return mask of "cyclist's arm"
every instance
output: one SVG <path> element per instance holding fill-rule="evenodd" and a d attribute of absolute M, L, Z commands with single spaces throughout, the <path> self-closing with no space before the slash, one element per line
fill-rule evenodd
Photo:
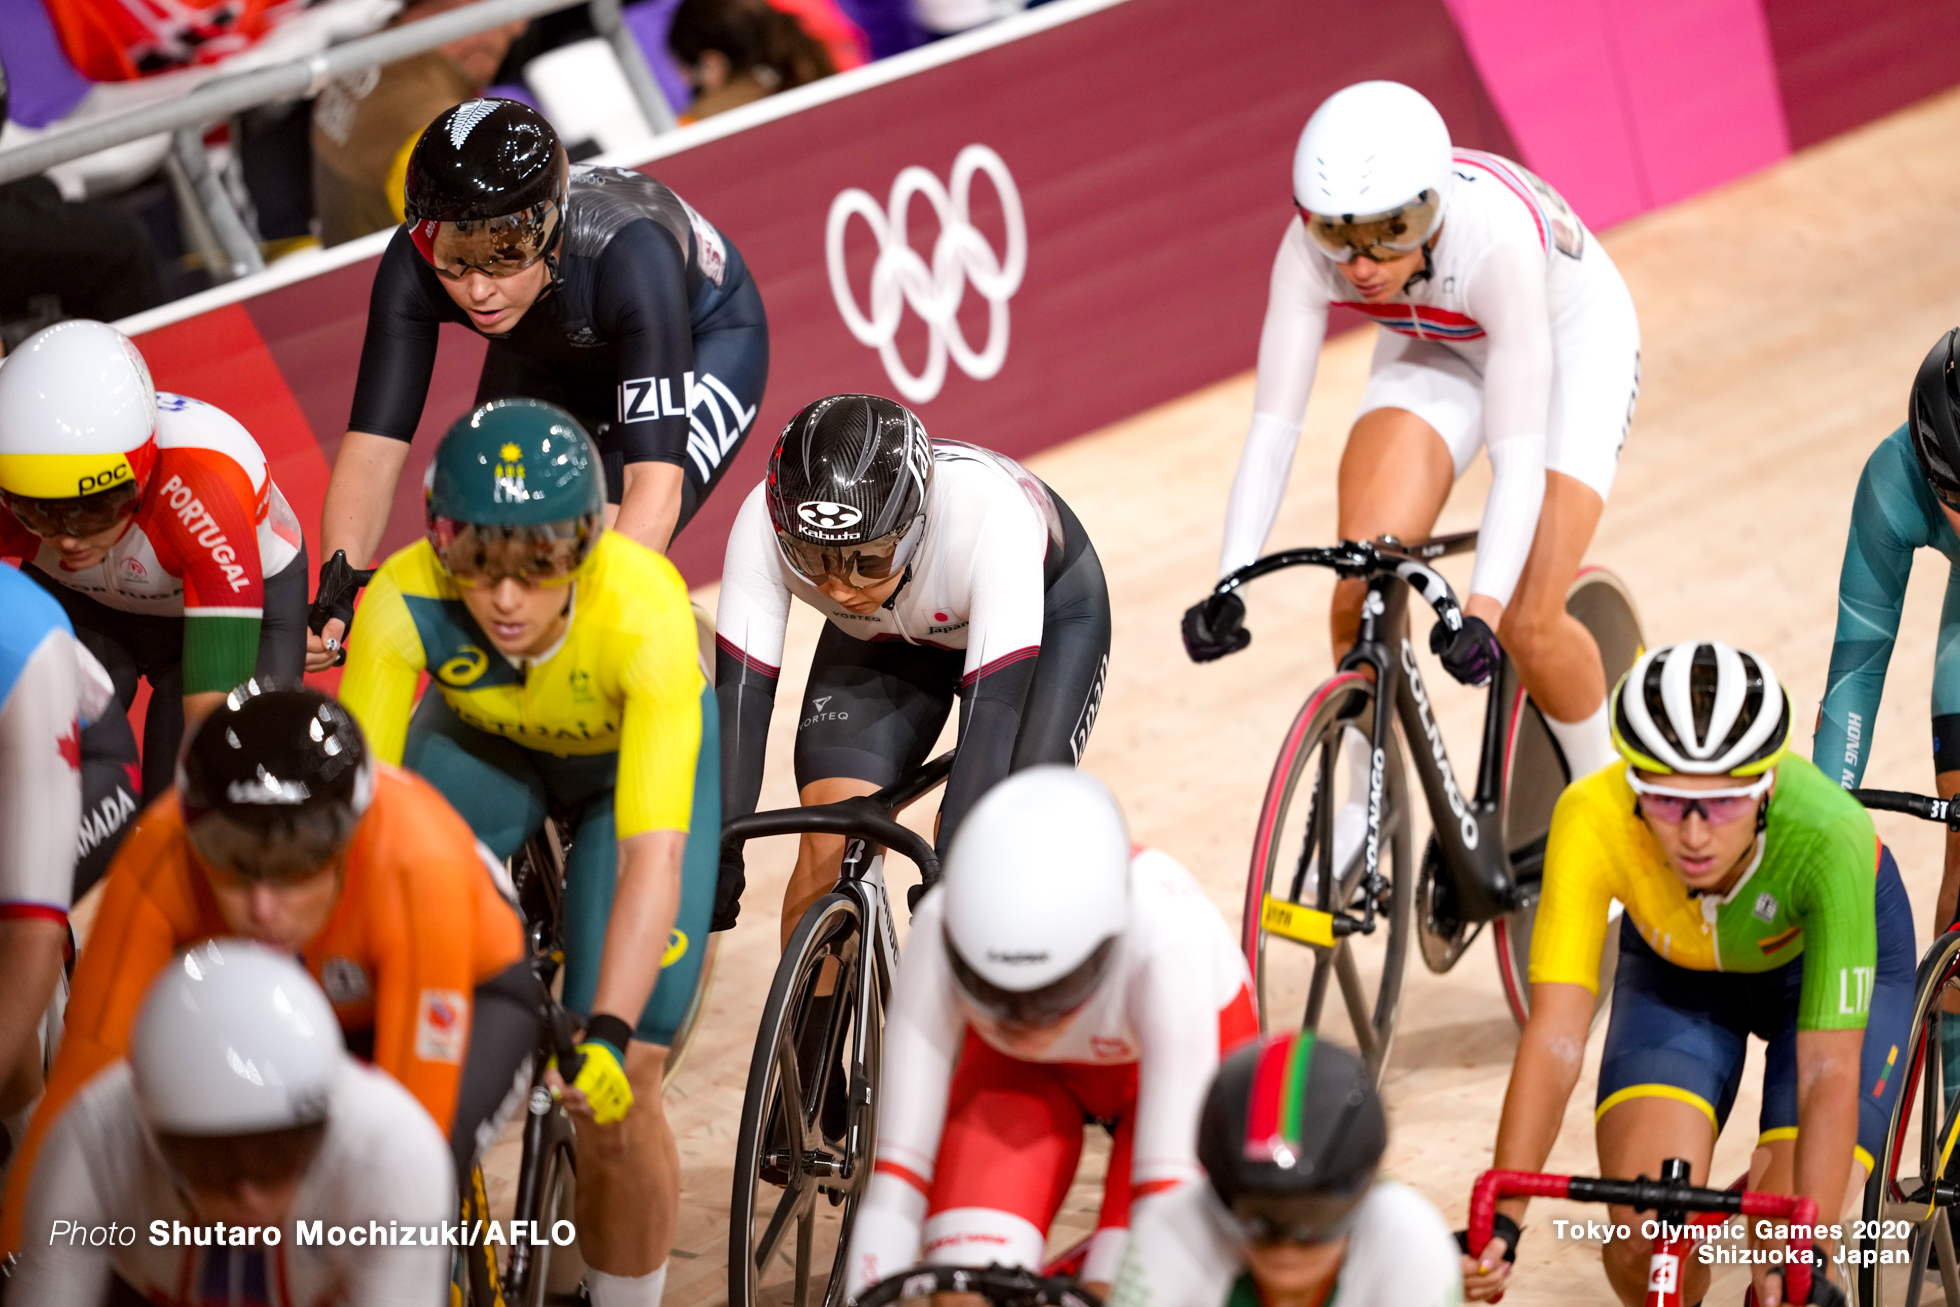
<path fill-rule="evenodd" d="M 1829 668 L 1813 743 L 1813 761 L 1829 777 L 1849 789 L 1860 785 L 1870 751 L 1886 675 L 1901 619 L 1914 551 L 1931 542 L 1929 523 L 1940 515 L 1904 437 L 1897 431 L 1877 446 L 1865 465 L 1855 492 L 1838 591 L 1838 613 Z"/>
<path fill-rule="evenodd" d="M 26 1182 L 26 1211 L 20 1228 L 26 1233 L 20 1264 L 8 1284 L 7 1301 L 10 1307 L 66 1307 L 70 1304 L 107 1302 L 112 1274 L 111 1252 L 101 1246 L 89 1248 L 86 1239 L 71 1241 L 51 1237 L 56 1220 L 69 1221 L 86 1229 L 103 1227 L 122 1213 L 113 1210 L 89 1154 L 90 1121 L 85 1112 L 86 1104 L 79 1103 L 52 1130 L 36 1164 L 22 1158 L 14 1163 L 15 1174 Z M 133 1113 L 134 1095 L 126 1092 L 116 1097 Z M 119 1142 L 142 1147 L 133 1137 Z"/>
<path fill-rule="evenodd" d="M 356 618 L 361 639 L 349 642 L 347 664 L 338 696 L 360 725 L 374 757 L 389 764 L 401 764 L 409 722 L 416 702 L 419 675 L 426 665 L 426 654 L 394 569 L 384 566 L 370 584 Z M 433 684 L 430 693 L 441 693 Z"/>
<path fill-rule="evenodd" d="M 666 550 L 681 508 L 684 462 L 693 457 L 704 479 L 719 457 L 719 445 L 712 460 L 689 448 L 691 428 L 688 410 L 691 389 L 696 380 L 685 254 L 664 229 L 650 219 L 629 224 L 612 237 L 600 261 L 594 316 L 602 331 L 618 343 L 617 419 L 610 437 L 624 453 L 624 492 L 614 528 L 656 551 Z"/>
<path fill-rule="evenodd" d="M 316 1212 L 331 1225 L 397 1224 L 410 1228 L 428 1228 L 456 1218 L 454 1167 L 446 1141 L 427 1116 L 388 1079 L 366 1068 L 351 1068 L 334 1100 L 334 1112 L 360 1118 L 355 1130 L 329 1132 L 328 1138 L 347 1150 L 334 1157 L 332 1170 L 314 1192 L 327 1191 L 330 1209 Z M 339 1264 L 345 1280 L 334 1301 L 380 1307 L 424 1307 L 449 1300 L 444 1284 L 450 1260 L 443 1248 L 405 1239 L 392 1246 L 349 1248 Z M 313 1164 L 317 1174 L 328 1159 L 322 1157 Z"/>
<path fill-rule="evenodd" d="M 1017 497 L 992 509 L 970 559 L 968 643 L 960 692 L 959 745 L 942 804 L 936 847 L 947 849 L 966 812 L 979 797 L 1008 774 L 1039 657 L 1044 628 L 1045 590 L 1044 561 L 1050 538 L 1024 498 Z"/>
<path fill-rule="evenodd" d="M 1473 317 L 1484 326 L 1489 344 L 1484 376 L 1484 429 L 1493 478 L 1483 511 L 1471 584 L 1471 594 L 1507 604 L 1529 555 L 1545 491 L 1545 455 L 1553 366 L 1549 309 L 1545 289 L 1545 255 L 1537 245 L 1507 240 L 1488 249 L 1471 271 L 1466 303 Z"/>
<path fill-rule="evenodd" d="M 376 270 L 347 435 L 335 460 L 323 506 L 319 563 L 343 549 L 354 567 L 365 567 L 378 550 L 394 499 L 396 485 L 425 403 L 443 319 L 461 321 L 403 228 L 398 230 Z M 377 442 L 396 442 L 398 451 Z"/>
<path fill-rule="evenodd" d="M 64 627 L 50 627 L 26 660 L 0 712 L 0 995 L 6 996 L 0 1012 L 0 1114 L 12 1114 L 28 1104 L 40 1088 L 38 1026 L 59 978 L 68 937 L 67 920 L 82 803 L 78 726 L 81 648 Z"/>
<path fill-rule="evenodd" d="M 893 988 L 885 1026 L 885 1052 L 877 1110 L 877 1162 L 851 1234 L 845 1291 L 850 1295 L 916 1263 L 955 1064 L 967 1027 L 945 956 L 942 930 L 943 894 L 933 892 L 920 901 Z"/>
<path fill-rule="evenodd" d="M 228 691 L 251 677 L 256 666 L 265 585 L 253 508 L 257 496 L 245 468 L 216 450 L 177 448 L 165 450 L 156 474 L 160 481 L 144 518 L 161 560 L 182 578 L 184 590 L 183 680 L 187 734 Z"/>
<path fill-rule="evenodd" d="M 1323 257 L 1311 248 L 1303 222 L 1291 219 L 1278 251 L 1270 279 L 1269 300 L 1258 351 L 1254 414 L 1229 497 L 1219 569 L 1221 576 L 1256 559 L 1263 550 L 1283 498 L 1326 330 L 1331 297 Z"/>
<path fill-rule="evenodd" d="M 716 621 L 716 691 L 720 722 L 723 813 L 727 820 L 755 812 L 761 789 L 769 723 L 779 680 L 791 594 L 784 579 L 762 485 L 758 485 L 743 505 L 732 528 L 726 553 Z"/>
<path fill-rule="evenodd" d="M 1136 1204 L 1203 1177 L 1190 1124 L 1198 1119 L 1219 1059 L 1219 1012 L 1224 1002 L 1207 981 L 1217 969 L 1205 945 L 1211 933 L 1194 922 L 1184 934 L 1159 938 L 1148 962 L 1138 969 L 1126 999 L 1130 1023 L 1140 1036 L 1139 1083 L 1132 1159 L 1132 1195 Z M 1208 901 L 1188 905 L 1193 913 L 1214 912 Z M 1168 857 L 1160 853 L 1144 853 L 1142 857 Z"/>

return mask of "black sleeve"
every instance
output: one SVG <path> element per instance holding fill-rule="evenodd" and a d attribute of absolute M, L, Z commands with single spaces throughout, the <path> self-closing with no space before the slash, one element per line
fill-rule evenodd
<path fill-rule="evenodd" d="M 430 299 L 432 295 L 449 305 L 432 272 L 415 249 L 406 227 L 398 228 L 377 269 L 371 293 L 367 324 L 348 429 L 410 441 L 420 420 L 437 351 L 442 309 Z"/>
<path fill-rule="evenodd" d="M 694 362 L 691 310 L 686 273 L 686 255 L 663 228 L 650 219 L 624 226 L 609 242 L 599 263 L 594 314 L 597 327 L 618 344 L 617 418 L 608 441 L 623 453 L 625 463 L 647 462 L 684 463 L 689 432 L 687 389 Z"/>
<path fill-rule="evenodd" d="M 768 730 L 779 678 L 762 672 L 718 641 L 716 652 L 716 690 L 721 724 L 722 774 L 721 789 L 724 821 L 755 813 L 762 783 Z"/>
<path fill-rule="evenodd" d="M 1040 656 L 1011 662 L 982 676 L 962 692 L 958 750 L 942 804 L 936 847 L 943 855 L 966 812 L 990 788 L 1008 775 L 1027 699 Z"/>

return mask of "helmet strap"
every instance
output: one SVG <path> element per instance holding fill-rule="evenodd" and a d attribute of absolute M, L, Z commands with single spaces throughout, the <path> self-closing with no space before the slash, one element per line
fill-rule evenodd
<path fill-rule="evenodd" d="M 1432 249 L 1436 238 L 1432 237 L 1422 245 L 1423 267 L 1411 275 L 1403 287 L 1404 293 L 1425 281 L 1432 280 L 1434 272 Z"/>
<path fill-rule="evenodd" d="M 899 584 L 887 598 L 881 606 L 887 610 L 894 610 L 897 599 L 912 579 L 913 571 L 911 565 L 907 563 Z"/>

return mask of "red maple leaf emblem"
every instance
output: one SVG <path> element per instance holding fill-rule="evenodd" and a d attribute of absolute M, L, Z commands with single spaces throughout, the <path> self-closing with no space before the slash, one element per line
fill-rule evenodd
<path fill-rule="evenodd" d="M 66 733 L 57 740 L 57 751 L 72 771 L 79 772 L 81 764 L 81 755 L 78 731 L 75 724 L 71 722 Z"/>

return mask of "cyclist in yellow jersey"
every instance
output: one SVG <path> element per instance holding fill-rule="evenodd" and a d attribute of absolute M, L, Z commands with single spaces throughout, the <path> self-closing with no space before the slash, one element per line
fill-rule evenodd
<path fill-rule="evenodd" d="M 378 571 L 356 616 L 342 694 L 380 758 L 409 766 L 441 790 L 496 855 L 508 858 L 553 810 L 574 821 L 565 885 L 565 1005 L 585 1017 L 582 1064 L 567 1100 L 597 1128 L 583 1131 L 577 1213 L 589 1289 L 596 1307 L 652 1307 L 660 1301 L 678 1201 L 678 1156 L 659 1093 L 667 1050 L 698 980 L 715 886 L 720 822 L 718 769 L 696 761 L 719 756 L 714 703 L 697 664 L 695 625 L 684 583 L 667 559 L 603 527 L 604 478 L 591 440 L 568 413 L 522 398 L 487 403 L 449 429 L 432 462 L 428 484 L 428 538 L 393 555 Z M 434 691 L 414 704 L 419 674 L 426 669 Z"/>
<path fill-rule="evenodd" d="M 1656 1175 L 1667 1158 L 1687 1158 L 1696 1184 L 1706 1184 L 1713 1144 L 1737 1096 L 1750 1035 L 1767 1042 L 1759 1132 L 1748 1188 L 1806 1194 L 1833 1225 L 1870 1170 L 1904 1077 L 1896 1064 L 1909 1027 L 1916 956 L 1910 908 L 1897 868 L 1860 805 L 1808 761 L 1788 753 L 1792 713 L 1788 695 L 1759 656 L 1718 643 L 1690 642 L 1649 651 L 1623 678 L 1610 701 L 1613 739 L 1624 760 L 1574 782 L 1558 800 L 1550 833 L 1530 966 L 1531 1011 L 1512 1070 L 1495 1150 L 1495 1167 L 1542 1170 L 1580 1072 L 1612 901 L 1624 903 L 1611 1019 L 1600 1069 L 1595 1116 L 1601 1174 L 1617 1177 Z M 1482 1301 L 1505 1285 L 1526 1200 L 1500 1203 L 1497 1237 L 1464 1266 L 1467 1296 Z M 1608 1277 L 1624 1303 L 1645 1303 L 1650 1242 L 1633 1213 L 1616 1207 L 1611 1219 L 1635 1232 L 1603 1250 Z M 1706 1266 L 1689 1263 L 1682 1300 L 1696 1302 L 1708 1285 Z M 1756 1267 L 1757 1302 L 1780 1301 L 1780 1277 Z M 1843 1301 L 1829 1283 L 1813 1288 L 1810 1302 Z"/>

